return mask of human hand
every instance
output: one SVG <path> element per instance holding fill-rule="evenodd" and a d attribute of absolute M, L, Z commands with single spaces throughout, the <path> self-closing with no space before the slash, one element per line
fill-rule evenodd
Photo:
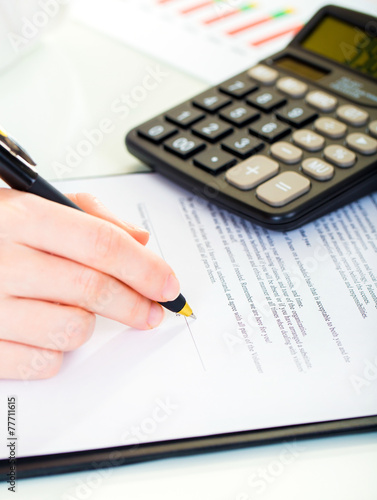
<path fill-rule="evenodd" d="M 76 194 L 67 196 L 85 212 L 83 212 L 46 200 L 34 195 L 4 188 L 0 190 L 0 378 L 19 379 L 37 379 L 48 378 L 56 374 L 61 366 L 64 352 L 74 350 L 88 340 L 93 333 L 95 322 L 95 313 L 139 329 L 153 328 L 161 322 L 164 314 L 161 306 L 156 303 L 175 299 L 179 293 L 179 284 L 171 268 L 159 257 L 144 246 L 148 240 L 148 232 L 117 219 L 97 199 L 87 194 Z"/>

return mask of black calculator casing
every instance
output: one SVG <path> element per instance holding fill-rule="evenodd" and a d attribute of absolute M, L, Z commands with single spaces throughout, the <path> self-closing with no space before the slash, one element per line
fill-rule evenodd
<path fill-rule="evenodd" d="M 165 149 L 164 140 L 159 144 L 155 144 L 139 134 L 140 126 L 133 129 L 126 135 L 126 145 L 129 151 L 143 162 L 173 181 L 197 195 L 257 224 L 272 229 L 284 231 L 297 228 L 329 212 L 370 193 L 377 188 L 377 154 L 369 155 L 357 154 L 356 163 L 350 168 L 336 168 L 334 178 L 325 182 L 310 178 L 311 186 L 309 192 L 281 207 L 273 207 L 258 199 L 254 189 L 245 191 L 236 188 L 226 181 L 224 171 L 214 174 L 200 168 L 194 164 L 195 156 L 187 159 L 181 159 Z M 368 112 L 369 116 L 368 123 L 377 120 L 377 83 L 376 79 L 318 55 L 303 48 L 301 43 L 326 14 L 351 23 L 361 31 L 377 25 L 376 19 L 360 13 L 334 6 L 326 6 L 319 11 L 294 38 L 285 49 L 259 62 L 278 70 L 280 77 L 289 76 L 299 79 L 307 84 L 309 90 L 321 90 L 336 97 L 338 105 L 351 104 Z M 288 57 L 319 69 L 323 75 L 319 80 L 314 81 L 279 66 L 279 61 Z M 302 160 L 294 165 L 285 165 L 279 161 L 280 171 L 288 170 L 300 172 L 302 161 L 309 157 L 323 158 L 323 150 L 315 153 L 304 151 Z M 347 125 L 347 134 L 356 133 L 368 134 L 368 124 L 363 127 Z M 247 70 L 210 89 L 218 89 L 237 78 L 247 78 Z M 142 125 L 147 126 L 159 120 L 168 123 L 165 112 Z M 300 127 L 290 126 L 291 131 L 278 140 L 292 142 L 292 133 Z M 326 137 L 326 145 L 334 144 L 345 145 L 345 137 L 338 139 L 330 139 Z M 265 142 L 259 153 L 270 157 L 271 143 Z M 208 93 L 208 90 L 179 105 L 188 104 L 196 108 L 193 101 Z M 350 95 L 353 85 L 364 90 L 358 94 Z M 318 112 L 318 116 L 336 117 L 335 111 L 327 113 Z M 306 106 L 304 99 L 294 98 L 296 104 Z M 336 82 L 349 82 L 350 86 L 342 88 Z M 313 121 L 300 128 L 313 129 Z M 206 113 L 206 117 L 210 115 L 216 117 L 218 113 Z M 180 132 L 191 133 L 188 127 Z M 275 109 L 265 115 L 275 115 Z M 242 162 L 241 158 L 236 158 L 236 162 Z M 264 86 L 258 83 L 260 90 Z M 234 103 L 237 98 L 230 98 Z"/>

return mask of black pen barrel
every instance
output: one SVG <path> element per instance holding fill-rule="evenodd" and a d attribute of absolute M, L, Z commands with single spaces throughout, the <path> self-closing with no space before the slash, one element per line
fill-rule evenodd
<path fill-rule="evenodd" d="M 28 192 L 57 203 L 77 209 L 82 211 L 79 207 L 68 198 L 56 189 L 53 186 L 40 176 L 38 176 L 28 190 Z"/>

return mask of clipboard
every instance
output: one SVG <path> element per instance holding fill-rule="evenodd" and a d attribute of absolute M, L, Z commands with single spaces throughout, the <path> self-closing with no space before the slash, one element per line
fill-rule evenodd
<path fill-rule="evenodd" d="M 377 430 L 376 393 L 371 376 L 376 349 L 375 322 L 377 313 L 372 304 L 368 305 L 366 318 L 360 320 L 352 296 L 344 293 L 344 286 L 332 261 L 318 244 L 317 236 L 337 221 L 350 221 L 349 231 L 354 217 L 374 222 L 377 211 L 377 205 L 372 195 L 338 212 L 305 227 L 305 235 L 298 230 L 283 235 L 255 226 L 213 206 L 209 206 L 156 174 L 137 174 L 57 183 L 60 191 L 88 191 L 99 197 L 115 213 L 150 228 L 152 250 L 160 252 L 179 274 L 181 284 L 199 319 L 193 324 L 170 315 L 157 332 L 141 333 L 109 320 L 99 319 L 95 336 L 79 351 L 71 353 L 57 378 L 40 382 L 2 382 L 3 394 L 17 395 L 17 421 L 16 436 L 23 449 L 16 460 L 17 478 L 23 478 L 118 466 L 151 460 L 254 446 L 277 442 L 373 431 Z M 308 329 L 301 343 L 286 345 L 287 339 L 273 315 L 261 315 L 271 342 L 264 336 L 262 326 L 252 321 L 239 324 L 235 312 L 246 320 L 251 303 L 235 269 L 247 269 L 249 256 L 244 252 L 235 251 L 242 239 L 254 255 L 263 244 L 266 250 L 259 258 L 283 259 L 287 270 L 295 260 L 292 248 L 304 260 L 315 253 L 320 259 L 311 279 L 323 308 L 313 308 L 313 294 L 303 280 L 295 285 L 311 321 L 300 311 L 301 324 Z M 221 270 L 213 283 L 200 251 L 200 241 L 193 238 L 193 229 L 200 228 L 197 234 L 212 242 L 211 250 Z M 9 436 L 3 434 L 1 445 L 0 480 L 8 480 L 9 457 L 4 449 Z M 260 267 L 249 271 L 254 302 L 266 292 L 259 285 Z M 139 441 L 131 431 L 135 422 L 144 422 L 144 439 Z M 190 266 L 180 260 L 177 250 L 183 243 L 190 258 Z M 307 356 L 295 361 L 292 348 L 304 345 Z M 371 269 L 376 265 L 373 251 L 368 248 L 363 255 Z M 322 281 L 324 272 L 338 292 L 328 292 L 328 280 Z M 326 320 L 327 316 L 341 337 L 334 337 Z M 174 241 L 166 235 L 166 227 L 175 227 Z M 244 335 L 245 329 L 256 348 L 252 352 Z M 337 315 L 339 298 L 346 306 Z M 224 289 L 225 282 L 232 294 L 232 302 Z M 224 233 L 229 236 L 227 250 L 224 245 Z M 229 251 L 240 267 L 233 266 Z M 151 433 L 152 415 L 157 423 Z M 1 420 L 7 422 L 3 405 Z M 317 243 L 310 248 L 305 241 Z M 257 310 L 262 314 L 262 302 Z"/>
<path fill-rule="evenodd" d="M 122 466 L 154 460 L 237 449 L 280 442 L 323 437 L 353 433 L 377 431 L 377 414 L 369 417 L 361 417 L 353 419 L 348 419 L 258 430 L 174 440 L 151 443 L 143 443 L 138 445 L 91 450 L 69 453 L 60 453 L 51 455 L 28 457 L 17 459 L 17 479 L 28 478 L 75 472 L 87 470 L 95 470 L 108 467 Z M 0 481 L 5 481 L 9 479 L 9 464 L 7 460 L 0 460 Z"/>

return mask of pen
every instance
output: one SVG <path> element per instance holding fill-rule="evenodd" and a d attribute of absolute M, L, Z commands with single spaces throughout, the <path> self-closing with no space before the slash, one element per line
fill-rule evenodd
<path fill-rule="evenodd" d="M 26 151 L 12 138 L 5 132 L 0 129 L 0 178 L 14 189 L 31 193 L 60 204 L 82 211 L 83 210 L 56 189 L 37 173 L 35 169 L 36 164 Z M 174 301 L 159 302 L 162 306 L 171 311 L 183 316 L 196 318 L 183 295 L 180 294 Z"/>

